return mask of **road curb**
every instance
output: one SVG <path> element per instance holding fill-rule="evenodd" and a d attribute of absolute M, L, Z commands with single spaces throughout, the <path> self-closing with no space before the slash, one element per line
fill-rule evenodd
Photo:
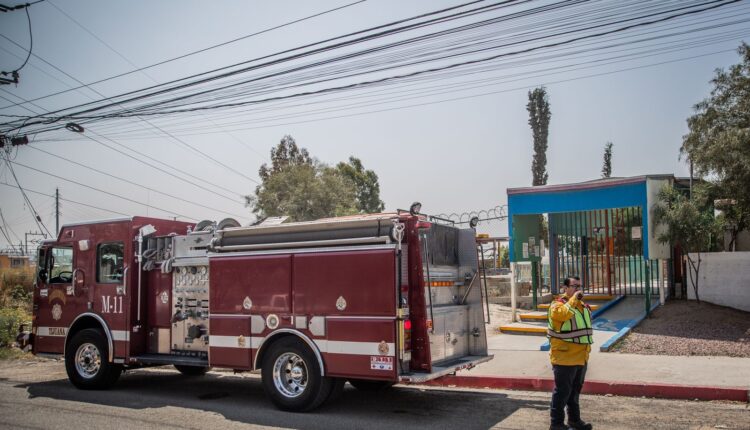
<path fill-rule="evenodd" d="M 593 381 L 585 381 L 582 392 L 586 394 L 628 396 L 626 397 L 647 397 L 673 399 L 724 400 L 744 402 L 750 402 L 750 390 L 746 387 L 718 387 L 682 385 L 655 383 L 639 383 L 608 381 Z M 550 378 L 528 377 L 457 376 L 447 376 L 424 383 L 423 385 L 448 387 L 506 389 L 512 390 L 545 391 L 551 392 L 554 387 L 554 380 Z"/>

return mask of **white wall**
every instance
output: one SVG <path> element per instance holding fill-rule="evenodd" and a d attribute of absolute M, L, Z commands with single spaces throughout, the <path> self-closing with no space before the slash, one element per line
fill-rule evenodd
<path fill-rule="evenodd" d="M 739 232 L 737 237 L 735 245 L 735 251 L 750 251 L 750 231 L 747 230 Z M 724 237 L 724 242 L 725 250 L 729 251 L 728 246 L 731 240 L 731 236 L 729 232 L 725 232 Z"/>
<path fill-rule="evenodd" d="M 750 312 L 750 252 L 718 252 L 714 253 L 701 253 L 701 264 L 699 274 L 699 295 L 701 300 L 719 305 L 730 307 Z M 686 273 L 688 299 L 695 300 L 694 290 L 688 274 Z M 697 261 L 697 254 L 691 254 L 692 261 Z"/>

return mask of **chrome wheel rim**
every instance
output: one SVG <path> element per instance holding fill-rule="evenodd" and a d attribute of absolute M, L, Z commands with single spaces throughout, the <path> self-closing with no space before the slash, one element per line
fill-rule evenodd
<path fill-rule="evenodd" d="M 288 352 L 282 354 L 276 359 L 273 369 L 273 381 L 277 391 L 287 398 L 296 398 L 304 393 L 308 380 L 308 370 L 305 361 L 298 355 L 294 353 Z"/>
<path fill-rule="evenodd" d="M 96 376 L 100 369 L 101 365 L 101 355 L 99 350 L 93 343 L 83 343 L 77 350 L 75 358 L 75 364 L 77 372 L 82 378 L 90 379 Z"/>

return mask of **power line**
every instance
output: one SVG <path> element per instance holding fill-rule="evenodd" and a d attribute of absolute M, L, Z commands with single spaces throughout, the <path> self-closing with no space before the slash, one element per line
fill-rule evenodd
<path fill-rule="evenodd" d="M 112 174 L 84 164 L 33 146 L 28 146 L 30 148 L 79 166 L 95 172 L 127 183 L 152 192 L 159 194 L 206 209 L 221 213 L 235 217 L 243 218 L 244 216 L 223 211 L 214 207 L 212 207 L 164 192 L 129 180 Z"/>
<path fill-rule="evenodd" d="M 3 233 L 3 234 L 10 244 L 11 243 L 12 243 L 10 238 L 9 237 L 6 232 L 9 232 L 16 240 L 20 242 L 20 237 L 14 232 L 10 226 L 6 221 L 3 213 L 1 208 L 0 210 L 0 220 L 2 220 L 3 228 L 4 228 Z"/>
<path fill-rule="evenodd" d="M 275 30 L 343 9 L 367 1 L 361 0 L 311 15 L 266 29 L 224 42 L 194 51 L 175 57 L 145 66 L 139 67 L 131 63 L 131 66 L 138 67 L 133 70 L 115 75 L 73 88 L 33 99 L 29 101 L 35 101 L 66 93 L 74 90 L 101 83 L 114 79 L 142 71 L 194 55 L 239 41 Z M 56 8 L 75 22 L 78 23 L 60 8 L 49 2 Z M 6 106 L 5 108 L 12 106 Z M 17 104 L 11 105 L 16 106 Z"/>
<path fill-rule="evenodd" d="M 108 212 L 119 215 L 126 216 L 132 215 L 115 211 L 84 203 L 60 197 L 60 200 L 79 205 L 99 210 Z M 50 195 L 39 191 L 32 190 L 27 188 L 23 188 L 24 191 L 27 192 L 48 197 L 54 197 L 54 195 Z M 0 185 L 4 185 L 13 188 L 17 188 L 13 185 L 5 182 L 0 182 Z"/>
<path fill-rule="evenodd" d="M 10 165 L 17 165 L 33 171 L 47 175 L 68 182 L 114 197 L 134 203 L 145 207 L 154 209 L 180 217 L 190 220 L 197 220 L 193 218 L 177 212 L 165 209 L 122 196 L 76 181 L 69 179 L 23 164 L 16 161 L 10 161 L 6 159 L 6 162 Z"/>
<path fill-rule="evenodd" d="M 634 28 L 654 24 L 679 17 L 702 12 L 734 3 L 738 0 L 728 2 L 721 0 L 716 0 L 682 7 L 674 7 L 649 14 L 642 14 L 634 18 L 621 19 L 617 21 L 589 26 L 581 29 L 558 32 L 553 35 L 544 36 L 544 38 L 557 37 L 577 31 L 590 30 L 600 28 L 605 25 L 624 24 L 637 19 L 641 19 L 671 12 L 683 11 L 679 13 L 644 22 L 638 22 L 618 28 L 592 34 L 587 34 L 569 39 L 503 53 L 489 57 L 456 63 L 440 67 L 433 67 L 410 73 L 403 74 L 345 85 L 326 88 L 315 91 L 307 91 L 290 95 L 265 98 L 239 102 L 208 105 L 179 109 L 174 108 L 160 111 L 152 110 L 157 106 L 191 97 L 227 88 L 227 86 L 212 90 L 206 90 L 187 96 L 183 96 L 163 101 L 154 102 L 144 106 L 106 113 L 90 119 L 98 119 L 147 115 L 163 115 L 193 111 L 201 109 L 213 109 L 251 105 L 299 97 L 330 93 L 378 85 L 391 81 L 407 80 L 423 74 L 433 74 L 441 71 L 478 64 L 513 55 L 531 52 L 536 50 L 553 47 L 624 31 Z M 77 117 L 84 118 L 83 113 L 94 110 L 99 110 L 112 106 L 148 96 L 152 96 L 164 92 L 160 91 L 147 96 L 140 96 L 126 100 L 70 114 L 64 117 Z M 426 60 L 419 60 L 404 65 L 413 65 L 422 63 Z M 475 53 L 488 49 L 484 48 L 466 52 Z M 455 57 L 456 53 L 438 58 L 446 58 Z M 368 73 L 386 70 L 376 68 Z M 697 6 L 708 6 L 697 10 Z M 279 72 L 265 76 L 276 76 Z M 259 79 L 255 78 L 250 81 L 242 81 L 246 83 Z M 324 82 L 328 79 L 315 82 Z"/>
<path fill-rule="evenodd" d="M 334 87 L 327 88 L 315 91 L 310 91 L 283 96 L 279 96 L 256 100 L 197 107 L 159 111 L 133 113 L 133 108 L 128 112 L 120 114 L 114 113 L 104 115 L 103 118 L 151 115 L 164 115 L 202 110 L 210 110 L 222 108 L 252 105 L 272 101 L 284 100 L 318 94 L 322 94 L 361 87 L 384 82 L 417 76 L 428 73 L 451 69 L 464 66 L 482 63 L 504 57 L 531 52 L 545 48 L 560 46 L 583 40 L 620 32 L 692 14 L 698 13 L 740 1 L 741 0 L 731 0 L 730 2 L 712 6 L 702 9 L 683 12 L 645 22 L 628 25 L 615 29 L 569 39 L 564 41 L 554 42 L 539 46 L 491 56 L 418 71 L 409 73 Z M 149 106 L 152 107 L 169 102 L 165 101 Z M 598 28 L 602 25 L 590 27 L 590 29 Z M 572 32 L 564 32 L 557 35 L 568 34 Z M 172 100 L 184 99 L 184 96 Z M 69 118 L 77 118 L 74 116 L 65 116 Z M 413 65 L 422 61 L 411 63 Z"/>
<path fill-rule="evenodd" d="M 182 174 L 189 177 L 195 177 L 195 175 L 167 164 L 160 160 L 148 156 L 140 152 L 119 143 L 105 136 L 96 133 L 89 129 L 81 136 L 121 154 L 127 157 L 177 179 L 215 195 L 230 201 L 241 204 L 238 200 L 212 190 L 200 184 L 176 175 L 170 173 L 145 160 L 126 153 L 90 136 L 92 134 L 110 142 L 123 148 L 128 148 L 128 150 L 145 158 L 150 159 L 155 162 Z M 228 192 L 235 194 L 242 198 L 242 193 L 237 193 L 222 186 L 203 180 L 201 180 L 205 183 Z"/>
<path fill-rule="evenodd" d="M 724 40 L 728 40 L 726 36 L 712 39 L 699 35 L 695 38 L 695 42 L 688 40 L 681 46 L 677 45 L 666 50 L 662 49 L 655 49 L 648 51 L 644 51 L 642 55 L 629 54 L 589 61 L 581 63 L 561 66 L 557 65 L 541 71 L 554 71 L 546 75 L 562 73 L 593 67 L 616 63 L 637 58 L 643 58 L 696 47 L 703 45 L 715 44 Z M 403 90 L 404 85 L 393 93 L 400 95 L 397 99 L 387 99 L 381 102 L 354 103 L 327 109 L 316 109 L 315 114 L 341 110 L 349 110 L 355 107 L 363 107 L 423 97 L 432 94 L 440 94 L 497 85 L 496 82 L 484 85 L 474 85 L 478 83 L 491 82 L 507 78 L 502 77 L 483 79 L 455 84 L 434 86 L 432 91 L 419 89 L 412 97 L 400 97 L 407 92 Z M 262 118 L 255 121 L 243 120 L 241 124 L 250 124 L 261 121 L 291 118 L 308 115 L 304 112 L 299 114 Z M 508 77 L 519 76 L 521 80 L 533 76 L 526 73 L 519 73 Z M 295 106 L 305 106 L 318 103 L 327 103 L 328 100 L 317 102 L 303 103 Z M 726 34 L 733 39 L 737 36 L 737 32 Z M 184 130 L 201 130 L 205 128 L 192 127 Z M 590 48 L 585 48 L 578 52 L 592 52 Z M 735 23 L 748 21 L 748 19 L 735 21 Z M 232 123 L 222 123 L 222 126 L 232 125 Z M 532 77 L 546 76 L 537 74 Z M 609 47 L 618 46 L 617 44 L 607 46 Z M 349 97 L 345 99 L 358 98 L 356 97 Z M 742 34 L 747 34 L 746 30 Z M 582 66 L 572 68 L 574 66 Z"/>
<path fill-rule="evenodd" d="M 42 2 L 46 0 L 37 0 L 32 2 L 28 3 L 19 4 L 14 6 L 8 6 L 0 4 L 0 12 L 10 12 L 15 10 L 26 9 L 31 6 Z"/>
<path fill-rule="evenodd" d="M 254 183 L 259 184 L 258 181 L 231 167 L 208 154 L 198 149 L 194 146 L 189 144 L 183 140 L 174 136 L 147 120 L 139 117 L 139 119 L 179 143 L 193 151 L 210 160 L 216 164 Z M 90 90 L 106 100 L 111 101 L 111 99 L 95 89 L 89 86 L 84 84 L 79 80 L 56 66 L 35 54 L 34 57 L 42 61 L 61 73 L 73 80 L 85 86 Z M 0 34 L 0 37 L 2 37 L 18 46 L 18 44 L 5 36 Z"/>
<path fill-rule="evenodd" d="M 203 186 L 170 173 L 147 162 L 143 159 L 132 156 L 114 148 L 95 139 L 88 135 L 84 135 L 84 137 L 112 150 L 128 157 L 142 164 L 144 164 L 172 177 L 209 192 L 214 195 L 220 196 L 235 203 L 240 203 L 239 201 L 220 193 L 218 193 Z M 183 174 L 189 177 L 195 177 L 194 173 L 186 172 L 157 159 L 152 159 L 156 162 L 175 171 Z M 145 154 L 125 146 L 103 136 L 99 136 L 115 144 L 127 149 L 140 156 L 146 159 L 153 158 Z M 228 192 L 242 196 L 242 195 L 212 182 L 203 180 L 203 182 L 210 185 Z M 34 103 L 30 102 L 34 106 L 44 109 Z M 98 135 L 90 130 L 89 134 Z M 19 96 L 14 96 L 22 100 L 25 100 Z"/>
<path fill-rule="evenodd" d="M 6 72 L 4 71 L 0 72 L 0 74 L 5 75 L 14 75 L 14 77 L 17 81 L 18 75 L 17 77 L 17 72 L 21 70 L 27 63 L 31 55 L 33 47 L 33 35 L 30 16 L 27 8 L 25 8 L 28 23 L 29 35 L 29 44 L 28 53 L 24 61 L 21 66 L 10 72 Z"/>
<path fill-rule="evenodd" d="M 432 105 L 494 95 L 528 89 L 529 85 L 488 92 L 433 101 L 406 105 L 341 115 L 322 117 L 306 120 L 266 124 L 249 127 L 234 128 L 230 131 L 243 131 L 282 126 L 347 118 L 378 113 L 389 112 L 398 110 Z M 565 79 L 545 81 L 533 85 L 549 85 L 586 79 L 663 65 L 724 53 L 735 52 L 735 49 L 726 49 L 698 55 L 679 58 L 671 60 L 620 69 L 604 72 L 585 75 Z M 529 77 L 539 77 L 555 75 L 569 71 L 561 71 L 531 76 L 527 75 L 515 80 L 522 80 Z M 358 107 L 364 107 L 392 103 L 392 101 L 381 102 L 366 104 Z M 496 83 L 478 85 L 470 89 L 499 85 Z M 437 89 L 434 94 L 443 94 L 456 91 L 447 91 L 443 89 Z M 191 136 L 211 134 L 213 132 L 204 132 L 202 133 L 190 133 Z M 412 99 L 422 98 L 422 96 L 401 98 L 401 101 Z M 351 110 L 345 107 L 334 110 Z M 243 124 L 253 123 L 250 121 L 242 121 Z M 554 67 L 548 70 L 555 70 Z M 286 119 L 282 117 L 276 119 Z"/>
<path fill-rule="evenodd" d="M 140 68 L 135 63 L 69 14 L 52 2 L 48 2 L 56 9 L 79 27 L 122 59 L 135 69 L 151 80 L 156 84 L 160 83 L 144 71 L 150 67 Z M 311 16 L 255 33 L 210 47 L 177 57 L 171 60 L 160 62 L 161 65 L 177 59 L 183 58 L 221 46 L 225 45 L 286 26 L 328 13 L 361 3 L 367 0 L 360 0 L 356 2 L 316 14 Z M 265 158 L 264 155 L 230 133 L 225 133 L 246 148 Z M 254 179 L 246 178 L 257 183 Z M 209 120 L 212 124 L 216 124 Z M 175 139 L 177 137 L 171 136 Z"/>
<path fill-rule="evenodd" d="M 113 97 L 122 97 L 199 77 L 255 62 L 337 40 L 378 30 L 421 18 L 446 12 L 484 1 L 485 0 L 476 0 L 456 6 L 439 10 L 378 26 L 294 48 L 252 59 L 204 72 L 192 75 L 142 89 L 128 92 Z M 254 66 L 211 77 L 209 81 L 259 68 L 308 56 L 315 54 L 381 37 L 432 23 L 446 18 L 436 18 L 428 21 L 398 28 L 324 47 Z M 447 17 L 453 19 L 482 9 L 503 7 L 508 4 L 517 2 L 520 0 L 506 0 L 497 5 L 488 6 L 452 15 Z M 82 104 L 71 108 L 48 112 L 56 113 L 61 111 L 90 105 L 96 102 Z M 200 80 L 185 85 L 197 85 L 205 80 Z M 168 91 L 174 91 L 185 86 L 171 87 Z"/>
<path fill-rule="evenodd" d="M 3 154 L 3 158 L 16 183 L 17 186 L 30 210 L 31 210 L 34 221 L 37 225 L 40 231 L 46 231 L 47 234 L 51 234 L 44 224 L 40 216 L 36 210 L 28 197 L 23 190 L 15 172 L 13 168 L 12 162 L 8 153 L 7 152 Z"/>

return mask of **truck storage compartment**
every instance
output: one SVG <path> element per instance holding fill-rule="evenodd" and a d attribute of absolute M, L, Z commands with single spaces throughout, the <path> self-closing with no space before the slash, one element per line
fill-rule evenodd
<path fill-rule="evenodd" d="M 474 233 L 473 229 L 460 229 L 450 226 L 434 224 L 422 234 L 423 268 L 425 279 L 425 293 L 428 317 L 433 324 L 428 331 L 432 369 L 464 362 L 471 356 L 472 360 L 487 356 L 487 350 L 484 308 Z"/>
<path fill-rule="evenodd" d="M 449 362 L 468 355 L 468 338 L 469 334 L 468 325 L 468 305 L 458 305 L 456 306 L 442 306 L 434 309 L 433 318 L 433 331 L 429 333 L 431 357 L 433 364 L 439 364 L 443 362 Z"/>

